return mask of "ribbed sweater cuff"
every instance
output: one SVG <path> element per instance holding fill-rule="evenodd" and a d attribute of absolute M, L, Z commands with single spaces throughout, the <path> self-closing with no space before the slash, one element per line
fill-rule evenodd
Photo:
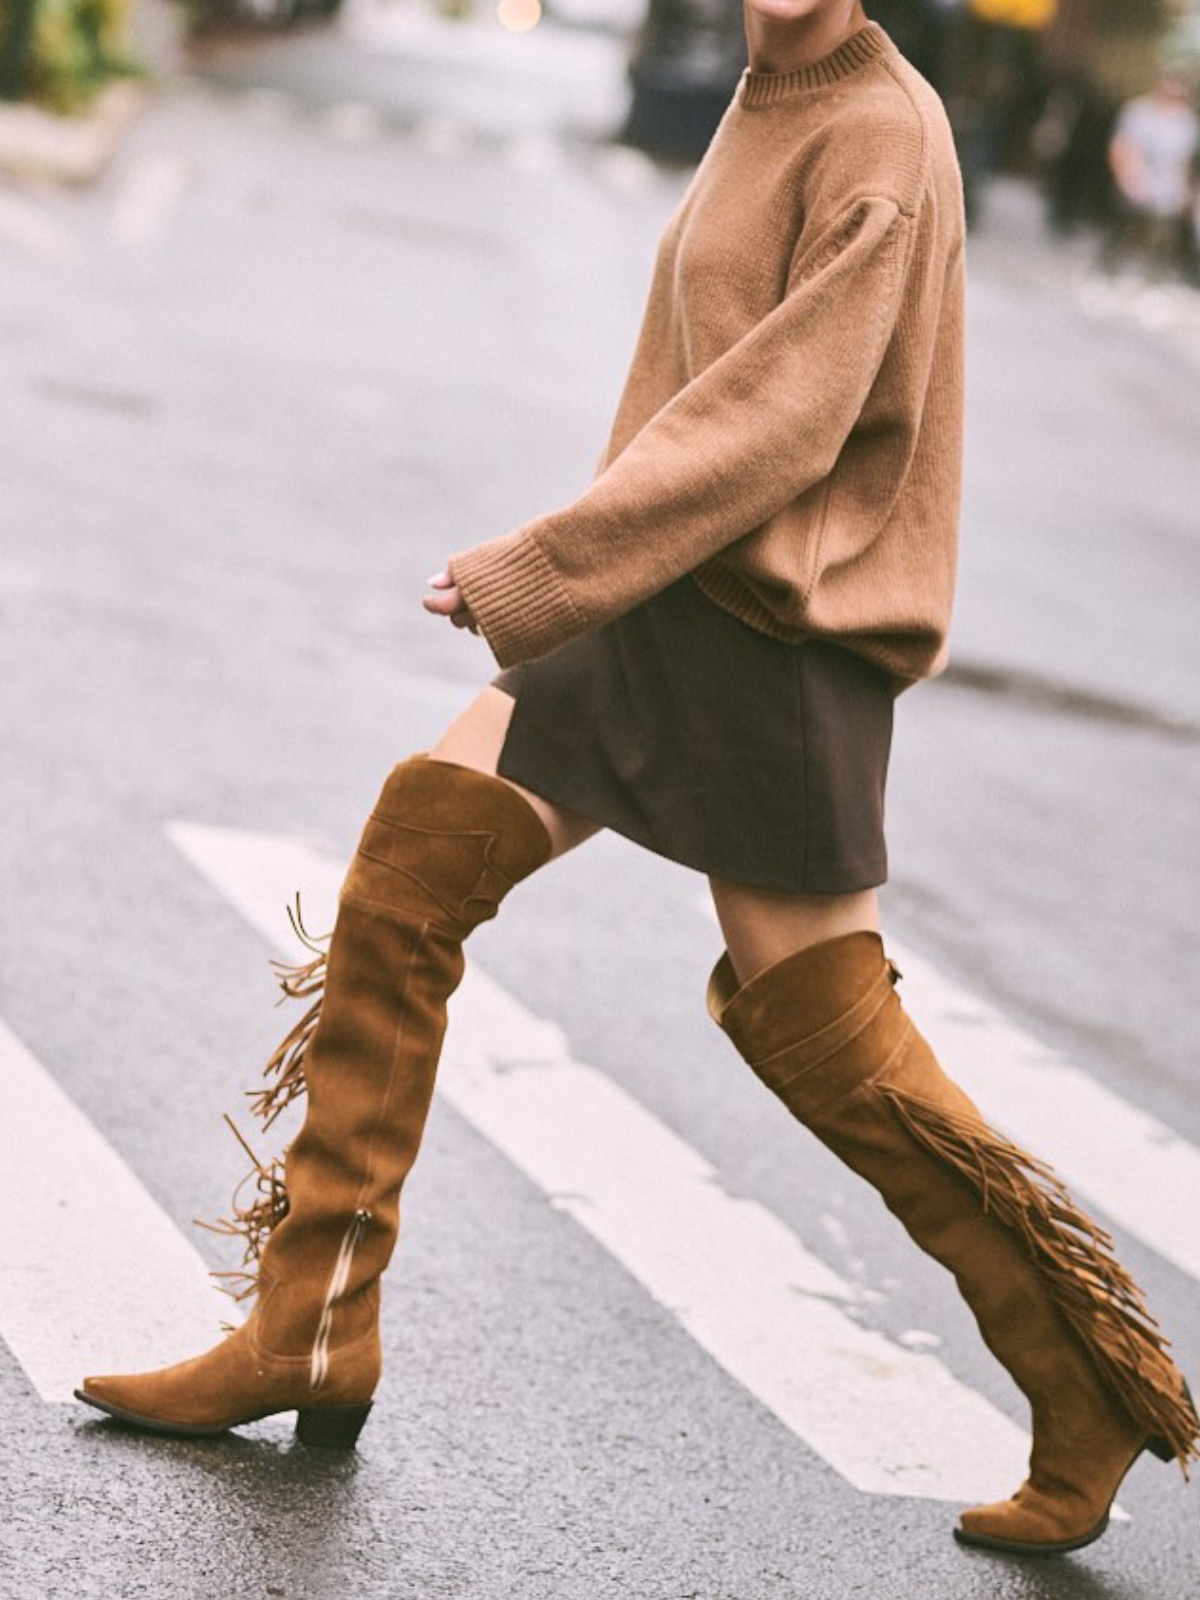
<path fill-rule="evenodd" d="M 541 656 L 586 628 L 585 622 L 532 534 L 525 533 L 485 543 L 451 558 L 449 571 L 474 619 L 502 668 Z"/>

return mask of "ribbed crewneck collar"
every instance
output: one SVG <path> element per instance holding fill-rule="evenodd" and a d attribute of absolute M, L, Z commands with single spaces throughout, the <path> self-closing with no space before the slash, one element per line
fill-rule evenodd
<path fill-rule="evenodd" d="M 739 89 L 739 102 L 743 107 L 753 108 L 772 105 L 793 95 L 843 80 L 862 67 L 882 57 L 887 53 L 890 41 L 883 29 L 874 23 L 869 23 L 846 39 L 833 51 L 818 61 L 793 71 L 780 73 L 745 70 Z"/>

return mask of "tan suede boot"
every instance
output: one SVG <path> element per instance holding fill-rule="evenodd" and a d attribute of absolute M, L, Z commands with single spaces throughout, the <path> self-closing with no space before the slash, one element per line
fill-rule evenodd
<path fill-rule="evenodd" d="M 893 993 L 899 973 L 885 958 L 879 936 L 864 931 L 835 939 L 786 958 L 740 987 L 725 955 L 709 981 L 709 1010 L 757 1074 L 832 1151 L 873 1185 L 919 1246 L 953 1273 L 988 1345 L 1030 1401 L 1034 1441 L 1029 1478 L 1009 1501 L 964 1512 L 954 1535 L 962 1542 L 1023 1554 L 1055 1554 L 1082 1547 L 1102 1535 L 1121 1479 L 1144 1449 L 1184 1467 L 1196 1454 L 1200 1426 L 1191 1399 L 1136 1285 L 1111 1254 L 1111 1239 L 1078 1207 L 1052 1171 L 991 1130 L 971 1101 L 947 1078 Z"/>
<path fill-rule="evenodd" d="M 123 1421 L 161 1432 L 207 1436 L 276 1412 L 298 1410 L 298 1436 L 307 1443 L 350 1447 L 365 1420 L 379 1375 L 379 1280 L 398 1236 L 400 1188 L 416 1156 L 431 1097 L 446 1020 L 446 1002 L 463 975 L 462 942 L 474 927 L 493 916 L 507 890 L 550 858 L 550 840 L 537 814 L 510 784 L 466 768 L 418 757 L 394 769 L 368 822 L 343 888 L 329 952 L 284 978 L 285 991 L 317 1000 L 267 1066 L 277 1081 L 257 1097 L 257 1109 L 268 1124 L 284 1105 L 307 1088 L 306 1121 L 287 1154 L 284 1178 L 275 1167 L 260 1170 L 260 1197 L 223 1229 L 245 1233 L 256 1303 L 246 1324 L 204 1355 L 157 1373 L 86 1378 L 77 1397 Z"/>

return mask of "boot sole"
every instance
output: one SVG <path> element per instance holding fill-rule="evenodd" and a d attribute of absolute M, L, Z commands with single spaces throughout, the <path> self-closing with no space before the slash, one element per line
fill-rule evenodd
<path fill-rule="evenodd" d="M 297 1410 L 296 1438 L 307 1447 L 348 1450 L 354 1448 L 372 1407 L 372 1401 L 363 1403 L 310 1408 Z M 76 1388 L 75 1398 L 126 1426 L 165 1437 L 188 1438 L 206 1438 L 219 1437 L 234 1429 L 295 1408 L 286 1407 L 241 1417 L 220 1425 L 197 1425 L 169 1422 L 130 1412 Z"/>
<path fill-rule="evenodd" d="M 1106 1512 L 1100 1522 L 1087 1532 L 1073 1539 L 1051 1543 L 1026 1542 L 970 1533 L 957 1525 L 953 1530 L 953 1536 L 959 1544 L 1001 1553 L 1032 1557 L 1048 1557 L 1066 1554 L 1083 1548 L 1097 1541 L 1107 1530 L 1110 1516 Z"/>

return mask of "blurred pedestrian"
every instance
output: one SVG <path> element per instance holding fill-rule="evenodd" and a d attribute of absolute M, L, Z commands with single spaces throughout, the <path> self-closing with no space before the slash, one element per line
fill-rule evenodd
<path fill-rule="evenodd" d="M 1044 1166 L 1000 1136 L 945 1074 L 903 1011 L 880 937 L 876 889 L 886 875 L 882 808 L 895 692 L 941 667 L 955 572 L 962 433 L 963 221 L 960 179 L 942 104 L 855 0 L 746 0 L 749 69 L 660 246 L 642 331 L 597 479 L 575 504 L 459 554 L 431 582 L 426 609 L 483 634 L 504 669 L 432 749 L 389 775 L 344 885 L 331 946 L 284 981 L 313 1006 L 279 1048 L 258 1107 L 267 1120 L 307 1086 L 307 1116 L 285 1165 L 260 1169 L 258 1196 L 239 1212 L 259 1295 L 249 1321 L 208 1354 L 157 1373 L 86 1379 L 80 1398 L 128 1423 L 166 1433 L 214 1433 L 273 1412 L 296 1410 L 302 1441 L 352 1446 L 379 1378 L 378 1282 L 396 1241 L 400 1187 L 417 1151 L 464 939 L 522 878 L 605 827 L 708 876 L 727 948 L 709 982 L 710 1012 L 784 1106 L 879 1191 L 917 1243 L 953 1272 L 987 1342 L 1031 1402 L 1034 1436 L 1031 1476 L 1014 1499 L 964 1513 L 955 1533 L 965 1542 L 1038 1555 L 1076 1548 L 1101 1536 L 1118 1483 L 1143 1450 L 1185 1461 L 1196 1451 L 1198 1419 L 1134 1284 L 1111 1255 L 1110 1243 Z"/>
<path fill-rule="evenodd" d="M 1157 275 L 1177 274 L 1186 264 L 1200 124 L 1193 106 L 1189 80 L 1177 70 L 1163 73 L 1153 91 L 1128 102 L 1120 113 L 1109 148 L 1109 158 L 1118 193 L 1117 211 L 1104 246 L 1102 261 L 1109 270 L 1118 270 L 1134 254 Z"/>
<path fill-rule="evenodd" d="M 1108 152 L 1116 117 L 1117 106 L 1082 70 L 1073 67 L 1058 72 L 1034 132 L 1033 149 L 1043 171 L 1049 223 L 1054 232 L 1066 236 L 1084 222 L 1107 226 L 1112 220 L 1114 187 Z"/>

